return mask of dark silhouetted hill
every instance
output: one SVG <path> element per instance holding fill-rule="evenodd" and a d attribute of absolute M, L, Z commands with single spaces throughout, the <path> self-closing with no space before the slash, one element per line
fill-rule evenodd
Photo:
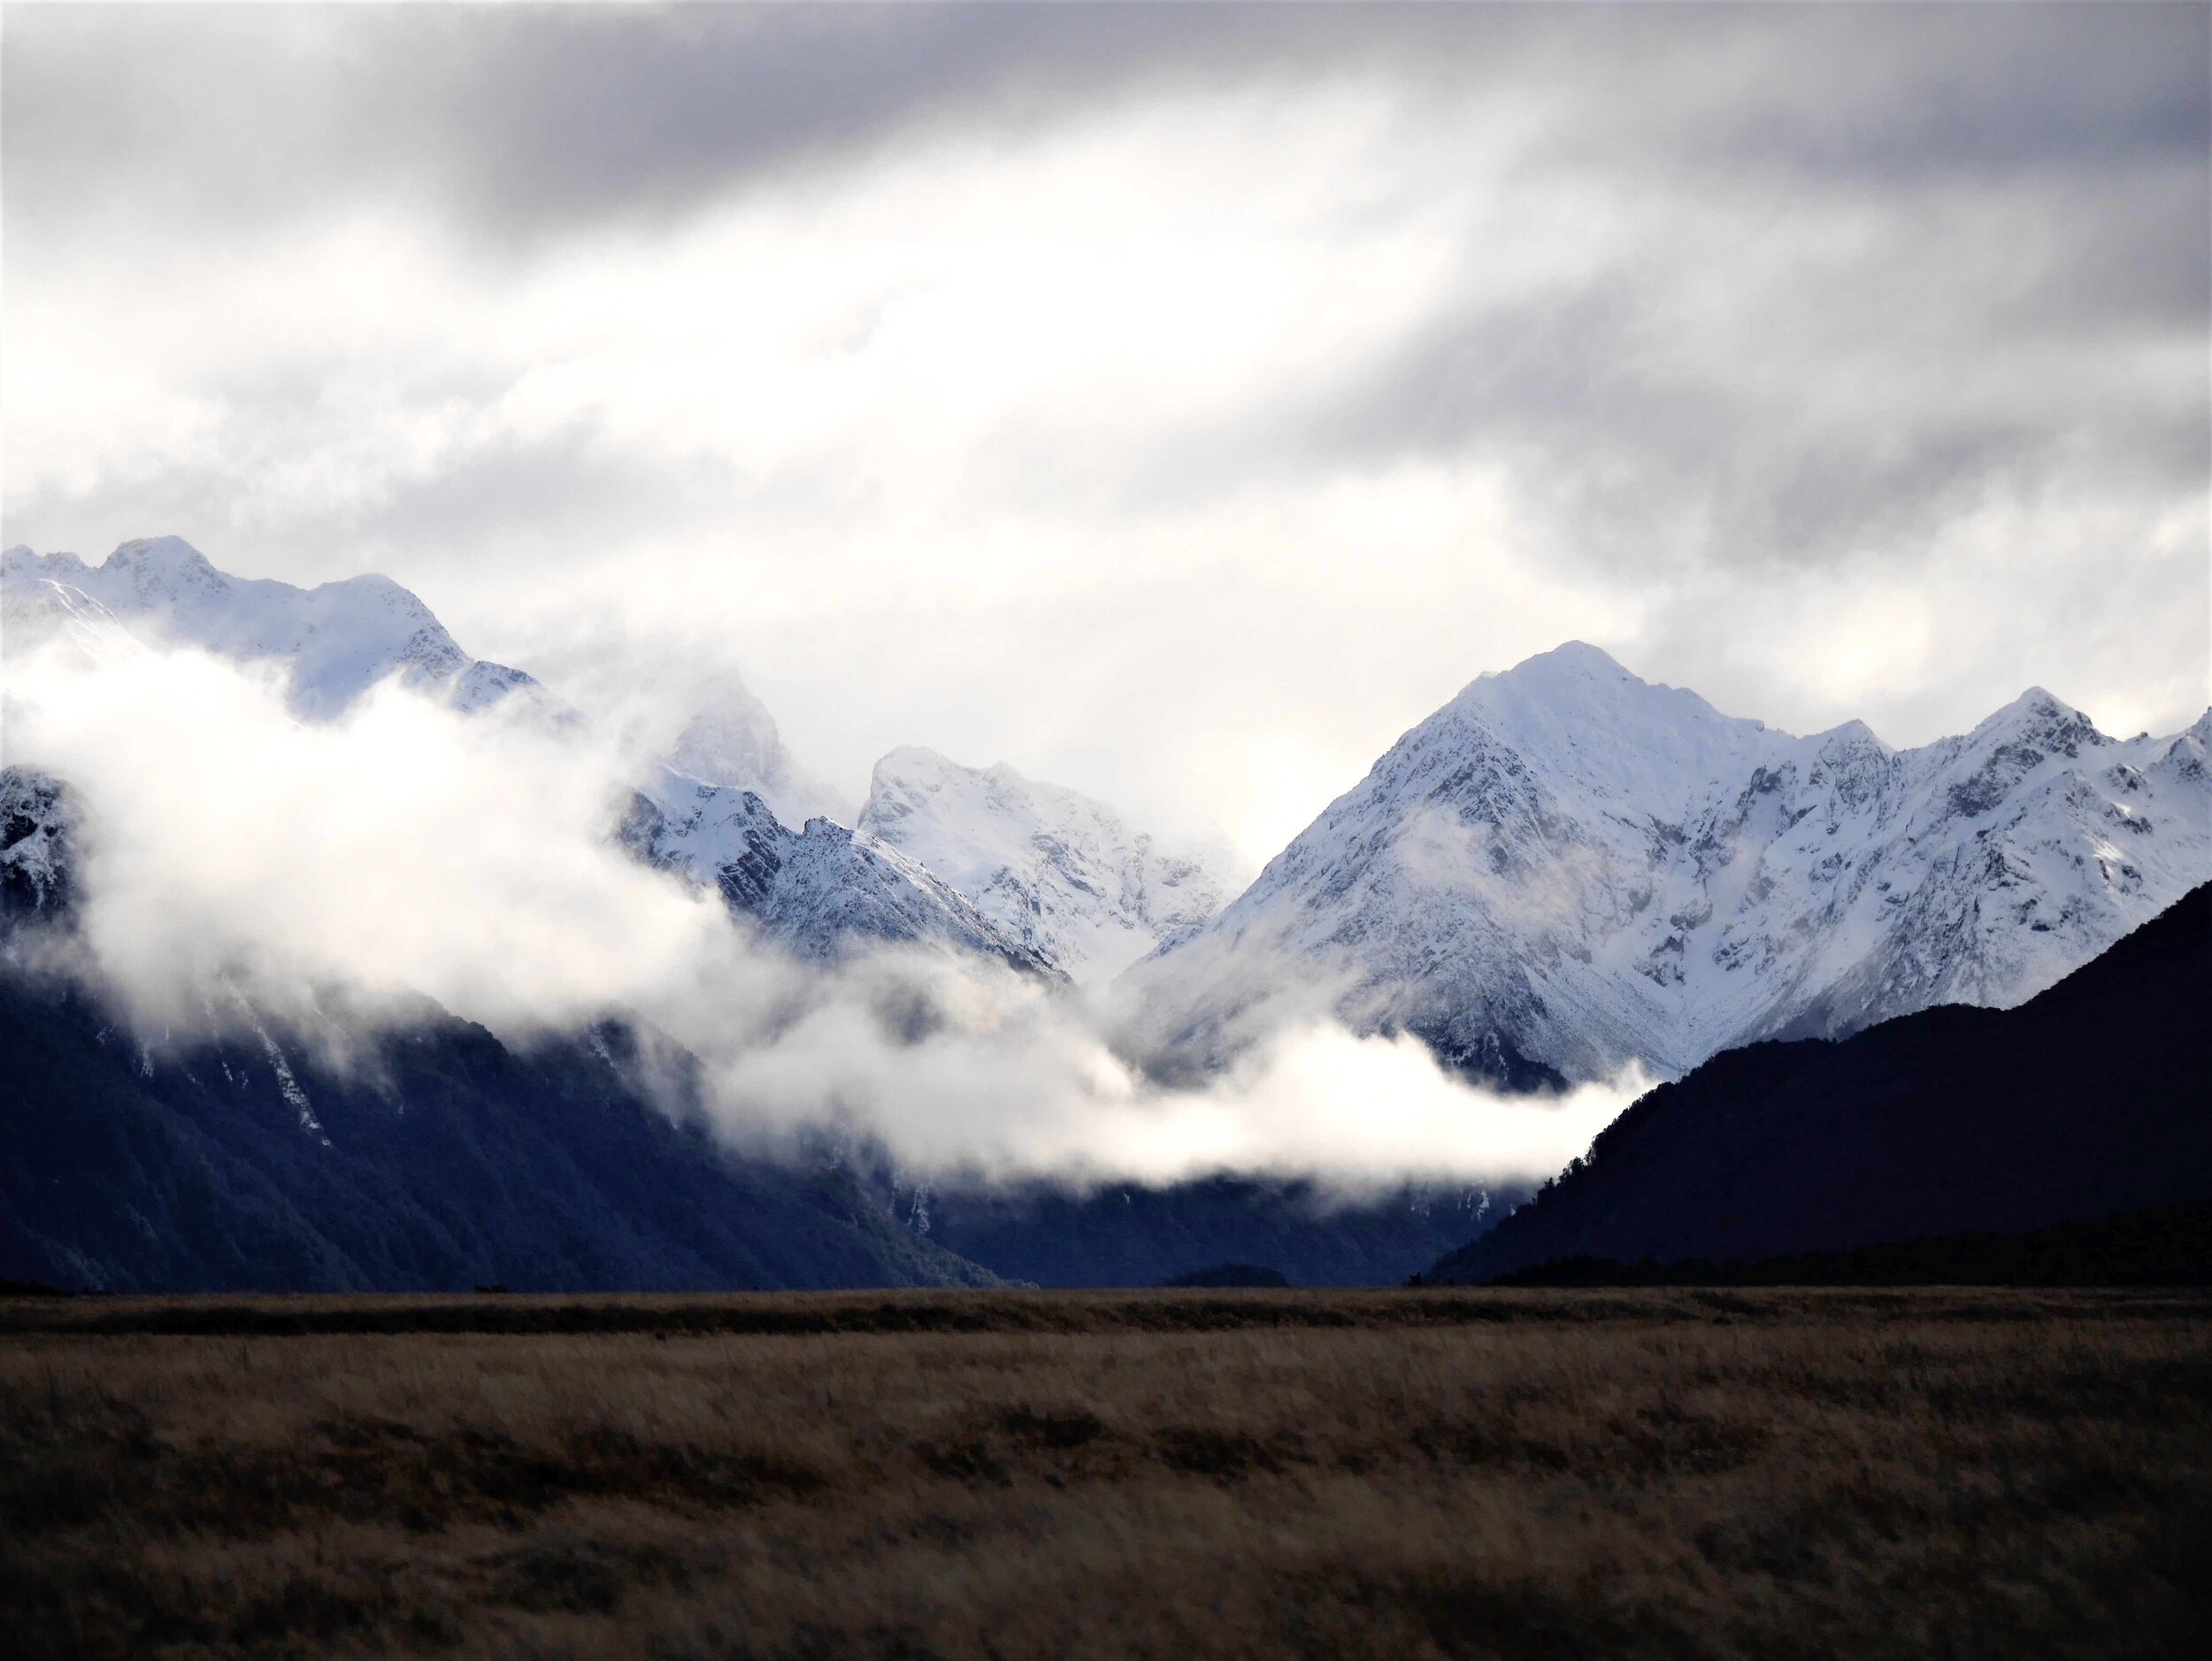
<path fill-rule="evenodd" d="M 1957 1234 L 1718 1265 L 1703 1259 L 1625 1264 L 1586 1257 L 1549 1262 L 1502 1275 L 1489 1284 L 1511 1287 L 1770 1286 L 1943 1286 L 2098 1287 L 2212 1285 L 2212 1203 L 2135 1211 L 2012 1235 L 1981 1234 Z"/>
<path fill-rule="evenodd" d="M 1481 1282 L 1578 1258 L 1617 1265 L 1728 1264 L 1963 1234 L 2013 1236 L 2119 1213 L 2212 1200 L 2212 886 L 2208 884 L 2045 993 L 2010 1011 L 1940 1006 L 1885 1023 L 1839 1042 L 1769 1042 L 1724 1054 L 1641 1098 L 1595 1140 L 1591 1154 L 1487 1234 L 1438 1261 L 1431 1280 Z"/>

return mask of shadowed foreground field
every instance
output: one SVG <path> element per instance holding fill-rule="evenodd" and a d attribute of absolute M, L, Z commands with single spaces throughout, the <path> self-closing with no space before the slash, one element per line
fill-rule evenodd
<path fill-rule="evenodd" d="M 1711 1291 L 986 1294 L 668 1299 L 0 1301 L 0 1646 L 26 1656 L 355 1653 L 671 1657 L 2199 1656 L 2212 1647 L 2212 1298 L 2197 1293 Z"/>

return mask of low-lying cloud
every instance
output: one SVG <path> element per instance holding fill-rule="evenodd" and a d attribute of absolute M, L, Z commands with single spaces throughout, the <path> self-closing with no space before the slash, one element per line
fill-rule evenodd
<path fill-rule="evenodd" d="M 262 1008 L 347 1007 L 373 1026 L 411 1019 L 421 995 L 513 1039 L 619 1015 L 641 1018 L 699 1056 L 708 1109 L 733 1142 L 772 1149 L 807 1129 L 865 1135 L 915 1174 L 1167 1180 L 1222 1170 L 1312 1175 L 1348 1188 L 1416 1175 L 1531 1179 L 1559 1168 L 1627 1103 L 1637 1080 L 1543 1102 L 1501 1098 L 1453 1080 L 1414 1040 L 1359 1037 L 1319 1019 L 1282 1028 L 1219 1075 L 1168 1088 L 1112 1044 L 1088 1002 L 998 967 L 917 946 L 883 947 L 829 970 L 798 963 L 752 939 L 712 896 L 634 863 L 611 839 L 638 758 L 587 727 L 550 727 L 523 713 L 465 716 L 395 681 L 376 688 L 336 720 L 304 725 L 287 713 L 282 681 L 191 650 L 132 650 L 94 657 L 65 645 L 10 660 L 4 688 L 7 761 L 51 771 L 80 795 L 85 813 L 80 932 L 90 976 L 143 1034 L 177 1036 L 249 1007 L 227 990 L 244 988 Z"/>

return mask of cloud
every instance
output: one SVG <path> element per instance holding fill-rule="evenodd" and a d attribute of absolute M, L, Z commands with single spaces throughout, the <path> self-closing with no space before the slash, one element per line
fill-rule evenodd
<path fill-rule="evenodd" d="M 1124 1178 L 1167 1182 L 1225 1172 L 1317 1177 L 1331 1187 L 1355 1188 L 1418 1177 L 1536 1180 L 1561 1170 L 1650 1082 L 1638 1075 L 1580 1087 L 1560 1097 L 1508 1097 L 1448 1078 L 1424 1045 L 1410 1037 L 1359 1037 L 1332 1023 L 1293 1027 L 1273 1034 L 1206 1088 L 1154 1089 L 1082 1031 L 1048 1018 L 1017 1035 L 1003 1026 L 1003 1008 L 892 1050 L 878 1041 L 860 1008 L 844 999 L 823 1004 L 772 1045 L 732 1059 L 715 1073 L 717 1097 L 744 1123 L 825 1090 L 841 1123 L 885 1141 L 912 1173 L 991 1181 L 1048 1173 L 1077 1184 Z"/>
<path fill-rule="evenodd" d="M 800 1129 L 858 1133 L 879 1142 L 909 1173 L 1163 1179 L 1225 1170 L 1317 1175 L 1339 1187 L 1415 1176 L 1536 1177 L 1560 1167 L 1627 1101 L 1637 1080 L 1544 1103 L 1504 1101 L 1453 1082 L 1410 1041 L 1360 1040 L 1318 1022 L 1283 1032 L 1219 1079 L 1164 1090 L 1111 1046 L 1089 1006 L 997 965 L 919 948 L 885 948 L 831 971 L 798 964 L 757 943 L 712 898 L 631 862 L 610 842 L 632 759 L 597 730 L 459 714 L 389 681 L 334 721 L 303 726 L 287 715 L 282 685 L 189 650 L 82 653 L 65 645 L 10 656 L 4 691 L 9 762 L 49 768 L 76 790 L 86 810 L 80 923 L 88 974 L 142 1033 L 191 1032 L 273 1007 L 342 1053 L 364 1025 L 404 1027 L 426 996 L 513 1039 L 613 1016 L 640 1017 L 700 1057 L 709 1111 L 733 1144 L 774 1149 Z"/>
<path fill-rule="evenodd" d="M 129 210 L 235 227 L 317 216 L 332 195 L 410 197 L 483 235 L 525 237 L 640 217 L 666 220 L 751 184 L 877 161 L 884 151 L 968 132 L 1006 145 L 1106 105 L 1255 82 L 1292 91 L 1355 77 L 1386 79 L 1426 99 L 1536 106 L 1553 151 L 1896 186 L 2201 155 L 2206 20 L 2191 8 L 1799 9 L 1747 14 L 1735 8 L 1577 8 L 1547 14 L 1516 6 L 1208 7 L 1189 11 L 1089 4 L 1010 12 L 982 4 L 683 8 L 300 8 L 277 17 L 225 8 L 180 8 L 147 15 L 34 11 L 11 19 L 5 140 L 16 161 L 9 211 L 36 221 Z"/>
<path fill-rule="evenodd" d="M 45 657 L 9 664 L 9 759 L 48 766 L 81 795 L 88 815 L 83 934 L 105 977 L 143 1020 L 179 1019 L 207 987 L 226 976 L 265 984 L 339 982 L 377 998 L 425 994 L 472 1018 L 500 1025 L 576 1022 L 612 1004 L 649 1002 L 706 961 L 735 970 L 718 909 L 617 857 L 605 834 L 618 803 L 614 757 L 586 742 L 495 718 L 471 721 L 387 683 L 332 726 L 303 726 L 287 715 L 282 686 L 193 651 L 149 651 L 100 665 Z"/>
<path fill-rule="evenodd" d="M 176 530 L 241 573 L 312 581 L 378 568 L 423 593 L 470 649 L 560 679 L 588 655 L 741 670 L 806 765 L 855 796 L 884 751 L 913 742 L 1086 789 L 1169 830 L 1222 828 L 1256 864 L 1473 674 L 1578 636 L 1735 711 L 1809 730 L 1863 717 L 1896 743 L 1963 729 L 2032 681 L 2056 686 L 2114 725 L 2180 726 L 2204 704 L 2206 458 L 2212 450 L 2212 135 L 2201 7 L 1071 7 L 19 10 L 9 15 L 4 95 L 9 537 L 85 550 Z"/>

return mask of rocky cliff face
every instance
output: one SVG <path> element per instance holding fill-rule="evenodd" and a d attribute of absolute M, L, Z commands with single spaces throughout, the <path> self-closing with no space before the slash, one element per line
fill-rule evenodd
<path fill-rule="evenodd" d="M 905 856 L 822 818 L 795 832 L 782 824 L 762 799 L 748 791 L 710 785 L 664 769 L 634 796 L 619 838 L 641 861 L 717 889 L 732 912 L 754 925 L 763 936 L 805 960 L 830 963 L 872 944 L 904 942 L 975 954 L 1023 973 L 1058 980 L 1059 970 L 1035 949 L 996 924 L 961 893 Z"/>
<path fill-rule="evenodd" d="M 0 927 L 63 917 L 72 909 L 77 892 L 74 844 L 81 831 L 81 811 L 58 780 L 28 767 L 0 766 Z"/>

